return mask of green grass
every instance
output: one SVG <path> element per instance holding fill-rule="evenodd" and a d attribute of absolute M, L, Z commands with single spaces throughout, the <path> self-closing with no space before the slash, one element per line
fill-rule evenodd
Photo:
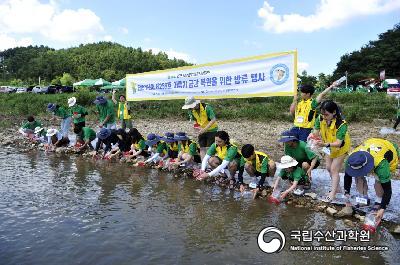
<path fill-rule="evenodd" d="M 292 97 L 272 97 L 270 98 L 230 99 L 216 100 L 207 100 L 213 107 L 218 119 L 226 120 L 245 119 L 259 121 L 268 121 L 272 120 L 289 121 L 293 119 L 289 113 L 289 107 L 292 101 Z M 390 119 L 394 117 L 396 112 L 397 101 L 393 97 L 389 97 L 383 93 L 333 93 L 329 94 L 327 98 L 332 99 L 338 103 L 342 109 L 347 121 L 351 122 L 358 121 L 370 121 L 373 119 Z M 46 107 L 49 102 L 53 102 L 65 106 L 67 105 L 67 99 L 72 96 L 77 97 L 78 103 L 88 108 L 89 112 L 95 109 L 95 105 L 92 103 L 98 93 L 94 92 L 82 91 L 74 94 L 59 94 L 41 95 L 28 93 L 14 94 L 0 94 L 0 111 L 2 115 L 19 115 L 23 116 L 32 115 L 42 115 L 46 113 Z M 171 100 L 167 101 L 154 101 L 130 102 L 134 115 L 135 119 L 156 119 L 169 118 L 184 119 L 188 117 L 186 111 L 182 110 L 183 100 Z M 112 97 L 108 93 L 106 97 Z"/>

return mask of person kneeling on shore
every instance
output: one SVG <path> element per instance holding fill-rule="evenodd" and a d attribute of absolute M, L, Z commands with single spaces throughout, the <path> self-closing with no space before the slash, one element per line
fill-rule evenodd
<path fill-rule="evenodd" d="M 127 154 L 127 159 L 130 160 L 139 157 L 139 156 L 144 157 L 149 157 L 150 155 L 147 150 L 145 140 L 144 138 L 136 128 L 133 128 L 129 130 L 128 135 L 130 136 L 131 140 L 131 148 L 128 155 Z"/>
<path fill-rule="evenodd" d="M 276 162 L 277 168 L 281 170 L 278 177 L 275 182 L 273 189 L 274 192 L 278 187 L 280 179 L 286 180 L 287 178 L 291 182 L 291 186 L 286 190 L 282 192 L 280 198 L 284 199 L 292 190 L 295 195 L 303 195 L 304 191 L 303 186 L 308 184 L 309 180 L 306 172 L 301 167 L 297 166 L 298 162 L 293 158 L 289 156 L 283 156 L 280 163 Z"/>
<path fill-rule="evenodd" d="M 185 165 L 186 166 L 191 165 L 194 163 L 200 163 L 201 161 L 199 153 L 199 148 L 198 144 L 194 142 L 187 136 L 185 132 L 179 132 L 175 134 L 175 139 L 178 143 L 178 156 L 175 162 L 173 162 L 171 166 L 176 167 Z"/>
<path fill-rule="evenodd" d="M 126 133 L 125 129 L 119 128 L 121 129 L 116 130 L 116 134 L 118 138 L 117 146 L 113 148 L 110 152 L 109 157 L 110 159 L 115 158 L 122 157 L 122 155 L 129 152 L 130 151 L 131 141 L 130 136 Z"/>
<path fill-rule="evenodd" d="M 311 174 L 312 170 L 318 167 L 320 163 L 320 159 L 307 145 L 307 143 L 298 139 L 295 133 L 291 131 L 286 131 L 282 133 L 279 142 L 284 143 L 284 154 L 293 157 L 299 164 L 307 174 L 311 182 Z"/>
<path fill-rule="evenodd" d="M 241 156 L 236 146 L 230 143 L 230 139 L 228 133 L 224 131 L 218 131 L 215 136 L 215 142 L 211 145 L 202 161 L 202 165 L 201 167 L 202 171 L 205 171 L 208 164 L 213 170 L 208 173 L 202 173 L 198 179 L 203 179 L 214 176 L 222 172 L 228 175 L 231 182 L 234 182 L 234 177 L 239 164 L 240 156 Z M 224 170 L 227 168 L 229 170 Z"/>
<path fill-rule="evenodd" d="M 368 185 L 365 176 L 371 173 L 375 175 L 376 177 L 374 186 L 377 197 L 375 201 L 374 210 L 376 210 L 376 222 L 379 223 L 383 216 L 385 210 L 391 199 L 392 194 L 391 173 L 395 172 L 398 165 L 400 151 L 398 145 L 390 141 L 378 138 L 370 138 L 353 150 L 346 162 L 344 181 L 345 196 L 349 197 L 353 177 L 355 178 L 357 187 L 359 194 L 364 196 L 365 202 L 368 206 L 368 200 L 367 196 L 368 192 Z M 349 203 L 345 206 L 352 206 Z"/>
<path fill-rule="evenodd" d="M 40 143 L 47 143 L 48 140 L 47 139 L 46 133 L 43 127 L 36 127 L 34 131 L 34 136 L 33 140 Z"/>
<path fill-rule="evenodd" d="M 68 138 L 69 137 L 65 137 L 56 129 L 48 129 L 47 132 L 46 136 L 48 137 L 48 144 L 47 148 L 51 148 L 51 146 L 53 150 L 56 147 L 64 147 L 68 146 L 69 142 L 70 142 Z"/>
<path fill-rule="evenodd" d="M 117 144 L 119 139 L 117 135 L 115 130 L 108 129 L 106 128 L 102 128 L 97 134 L 98 141 L 97 141 L 94 153 L 93 152 L 93 156 L 94 158 L 97 154 L 100 148 L 104 145 L 104 153 L 102 158 L 105 158 L 108 153 L 112 148 L 112 144 Z"/>
<path fill-rule="evenodd" d="M 88 146 L 92 151 L 94 149 L 91 143 L 92 141 L 96 139 L 96 132 L 92 129 L 88 127 L 84 127 L 76 126 L 78 127 L 74 127 L 74 132 L 77 136 L 77 142 L 81 142 L 82 144 L 79 148 L 78 150 L 81 151 L 85 150 Z"/>
<path fill-rule="evenodd" d="M 152 163 L 152 162 L 156 163 L 160 162 L 164 159 L 168 158 L 167 147 L 165 142 L 161 141 L 161 137 L 155 134 L 151 133 L 147 135 L 147 141 L 145 141 L 145 144 L 149 147 L 148 152 L 150 153 L 151 157 L 146 160 L 145 163 L 148 164 Z"/>
<path fill-rule="evenodd" d="M 273 177 L 275 173 L 276 169 L 275 162 L 271 159 L 269 159 L 268 155 L 264 153 L 259 151 L 255 151 L 254 147 L 250 144 L 247 144 L 242 147 L 241 151 L 242 155 L 241 157 L 238 177 L 238 181 L 240 185 L 240 190 L 242 193 L 245 189 L 243 180 L 243 176 L 244 170 L 252 177 L 261 177 L 257 184 L 253 183 L 250 183 L 250 188 L 253 188 L 254 198 L 256 197 L 258 193 L 263 187 L 266 177 L 269 176 Z"/>
<path fill-rule="evenodd" d="M 25 136 L 30 138 L 34 137 L 34 131 L 36 127 L 42 127 L 42 125 L 40 121 L 34 120 L 36 119 L 32 116 L 28 116 L 27 118 L 27 122 L 23 124 L 21 128 L 19 130 L 20 133 Z"/>

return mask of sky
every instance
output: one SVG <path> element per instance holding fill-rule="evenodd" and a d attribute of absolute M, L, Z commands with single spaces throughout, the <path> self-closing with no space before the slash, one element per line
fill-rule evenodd
<path fill-rule="evenodd" d="M 110 41 L 136 48 L 151 49 L 155 52 L 164 51 L 171 58 L 175 57 L 197 64 L 207 63 L 284 51 L 298 50 L 299 72 L 305 70 L 310 74 L 316 75 L 320 73 L 331 74 L 342 55 L 359 49 L 370 41 L 378 39 L 378 35 L 390 29 L 400 21 L 400 0 L 309 0 L 305 1 L 285 0 L 241 0 L 206 0 L 200 1 L 178 0 L 133 0 L 129 1 L 117 0 L 108 1 L 100 0 L 81 1 L 67 0 L 0 0 L 0 51 L 17 46 L 44 45 L 57 49 L 73 47 L 83 43 L 91 43 L 101 41 Z"/>

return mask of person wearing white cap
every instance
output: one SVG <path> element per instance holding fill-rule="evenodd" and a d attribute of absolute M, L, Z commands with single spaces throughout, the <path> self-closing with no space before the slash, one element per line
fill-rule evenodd
<path fill-rule="evenodd" d="M 280 163 L 276 162 L 277 169 L 281 169 L 278 177 L 275 182 L 273 189 L 274 192 L 278 187 L 280 179 L 284 179 L 284 180 L 288 179 L 292 184 L 288 189 L 281 193 L 280 199 L 284 199 L 290 192 L 294 191 L 294 194 L 299 195 L 304 194 L 303 186 L 309 182 L 308 176 L 304 169 L 298 166 L 298 162 L 293 158 L 289 156 L 283 156 Z M 299 184 L 300 188 L 297 188 Z"/>
<path fill-rule="evenodd" d="M 39 142 L 43 143 L 47 142 L 47 138 L 46 133 L 43 127 L 41 127 L 39 126 L 35 128 L 34 132 L 35 136 L 34 140 L 35 140 Z"/>
<path fill-rule="evenodd" d="M 197 130 L 198 136 L 198 143 L 200 147 L 200 156 L 202 161 L 206 153 L 207 149 L 213 144 L 215 139 L 215 135 L 218 130 L 218 127 L 215 114 L 212 108 L 209 104 L 201 103 L 200 100 L 196 100 L 191 96 L 185 99 L 185 103 L 182 109 L 186 109 L 190 110 L 189 115 L 191 121 L 195 121 L 194 125 L 194 129 Z"/>
<path fill-rule="evenodd" d="M 46 135 L 48 138 L 48 147 L 57 147 L 68 146 L 69 142 L 69 140 L 68 138 L 63 136 L 57 129 L 51 128 L 52 129 L 48 129 Z"/>
<path fill-rule="evenodd" d="M 83 107 L 75 103 L 77 102 L 77 101 L 75 97 L 72 97 L 68 99 L 68 105 L 70 109 L 71 114 L 73 119 L 73 123 L 74 127 L 78 127 L 81 128 L 85 127 L 85 116 L 89 114 L 88 113 L 87 110 Z"/>

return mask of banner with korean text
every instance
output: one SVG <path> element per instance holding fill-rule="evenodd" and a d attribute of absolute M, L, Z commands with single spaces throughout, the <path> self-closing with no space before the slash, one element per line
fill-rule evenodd
<path fill-rule="evenodd" d="M 126 77 L 126 98 L 130 101 L 157 100 L 183 99 L 189 96 L 193 96 L 197 99 L 238 98 L 282 96 L 293 96 L 297 90 L 297 51 L 290 51 L 245 58 L 214 63 L 192 66 L 135 74 L 128 74 Z"/>

